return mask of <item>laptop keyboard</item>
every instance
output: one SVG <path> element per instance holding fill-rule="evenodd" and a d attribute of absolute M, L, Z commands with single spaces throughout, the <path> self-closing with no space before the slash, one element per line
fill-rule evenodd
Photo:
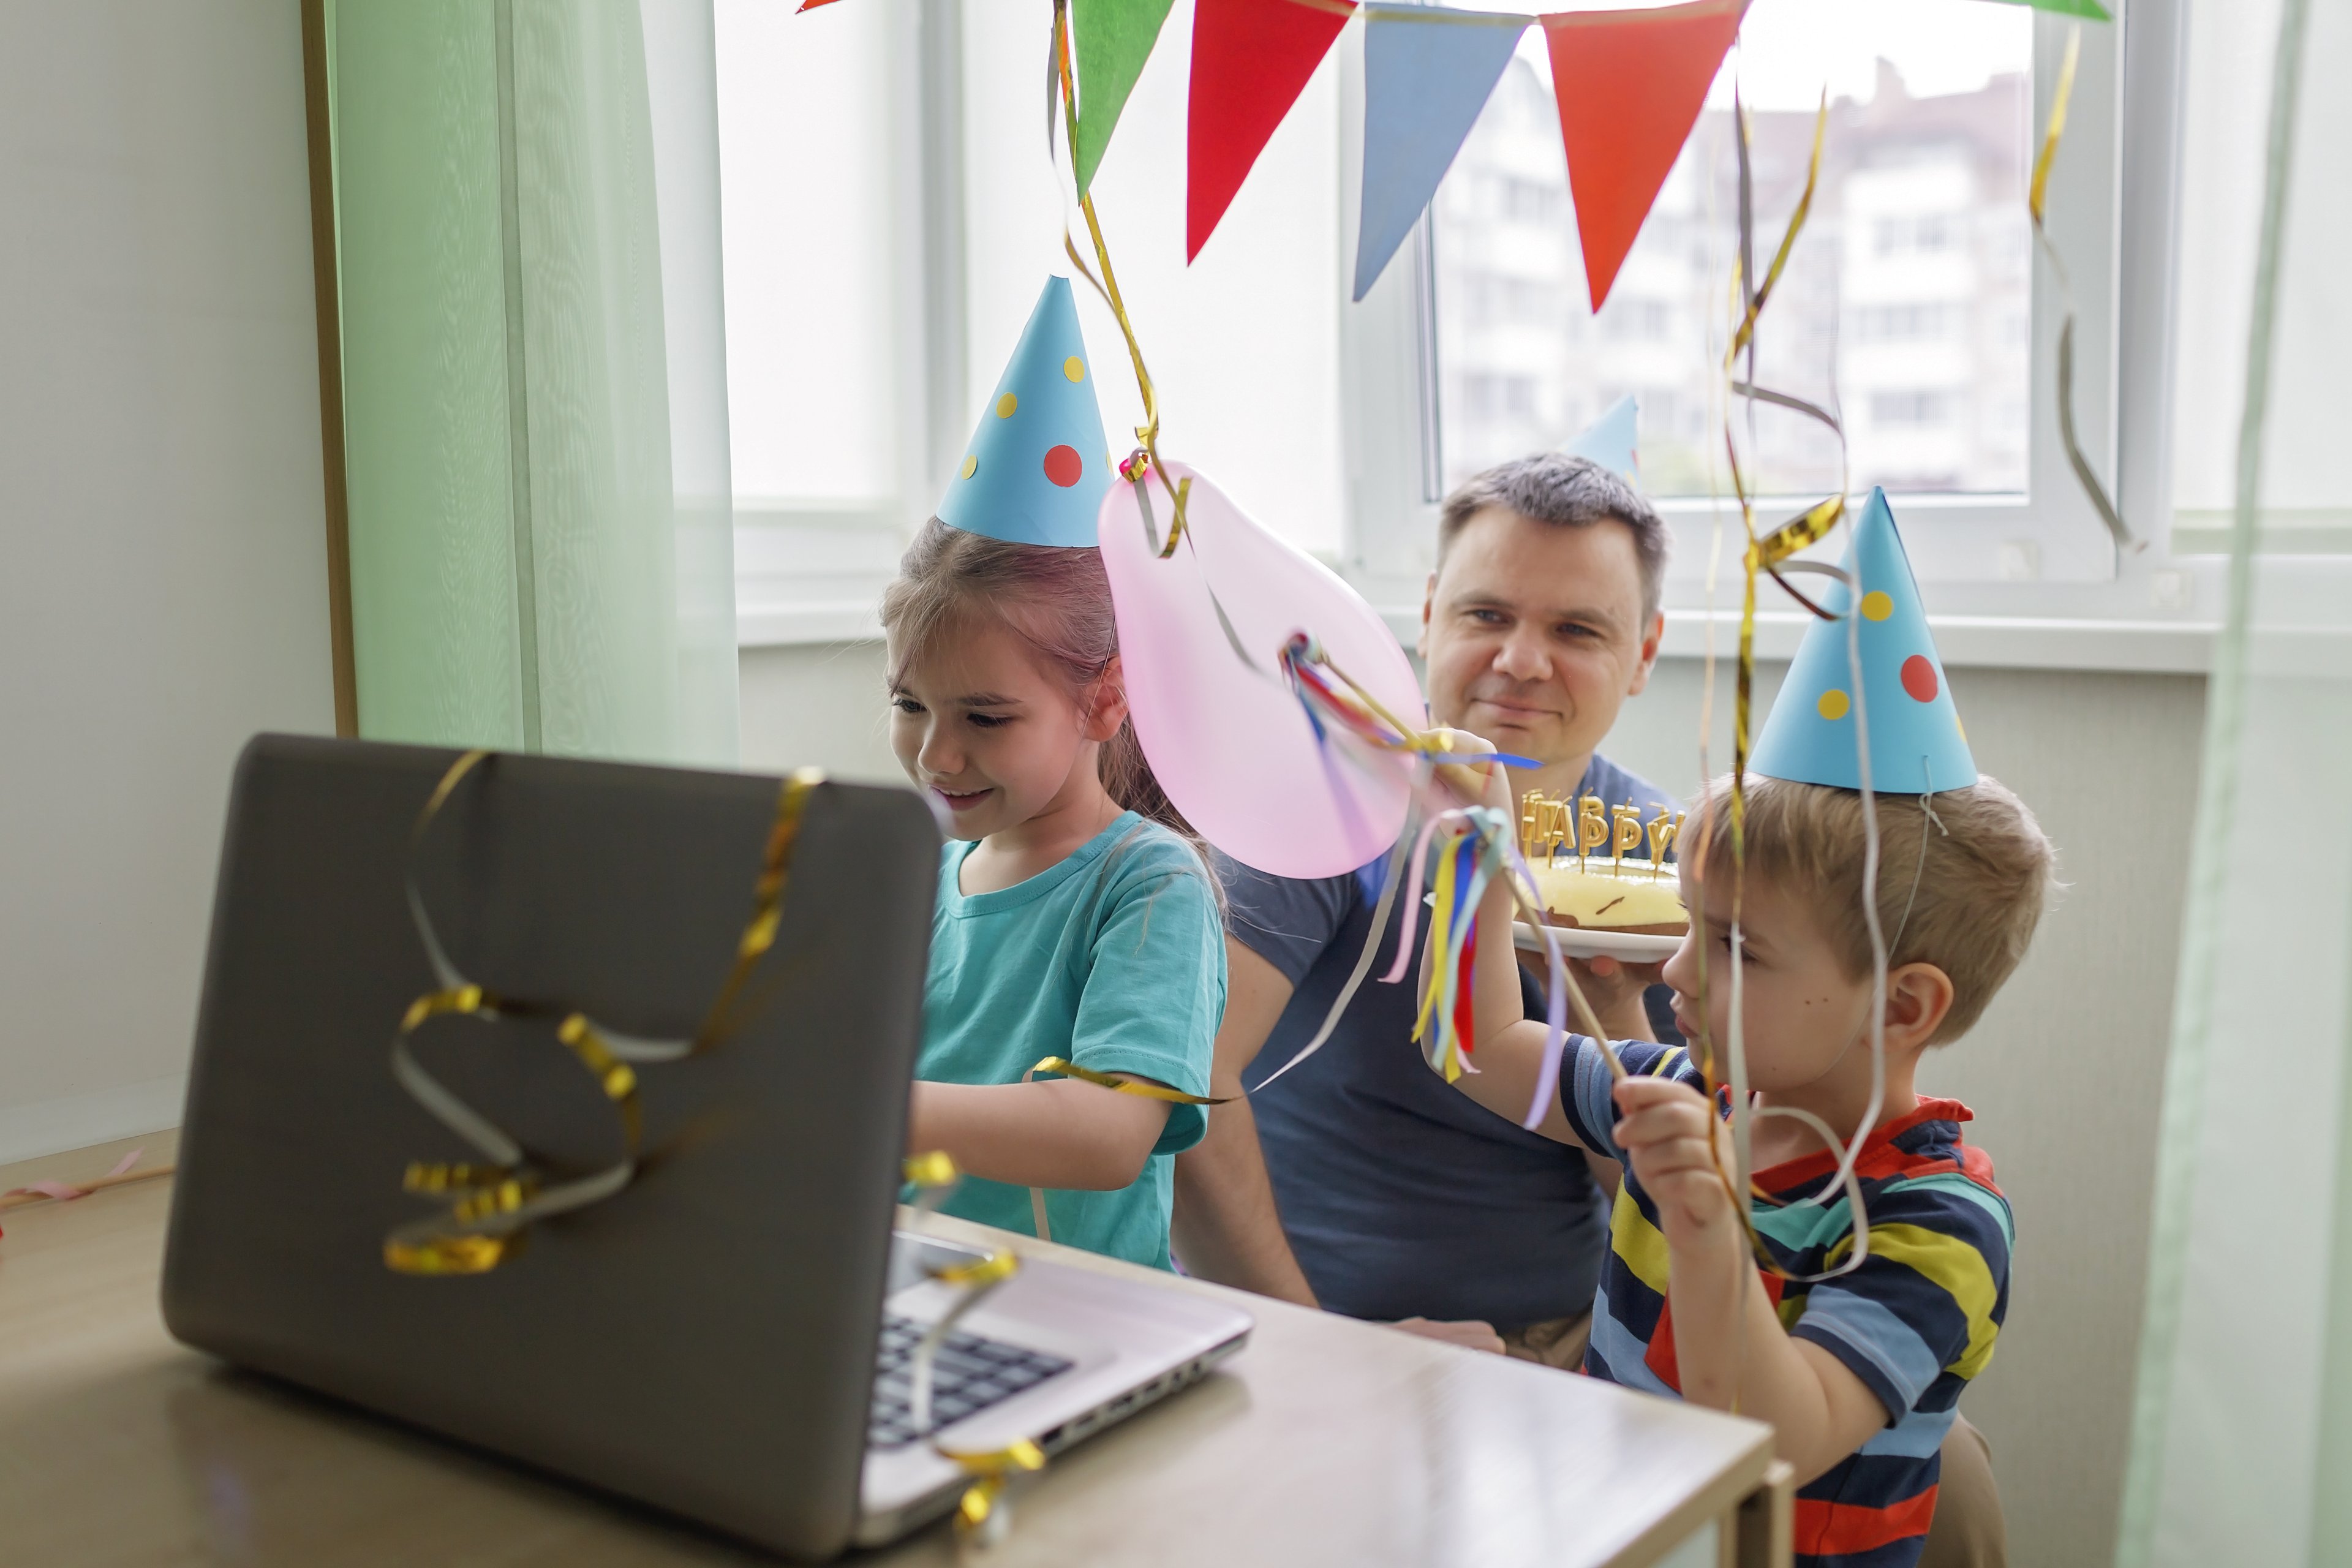
<path fill-rule="evenodd" d="M 943 1428 L 1024 1391 L 1073 1366 L 1069 1360 L 960 1331 L 950 1331 L 939 1347 L 932 1364 L 931 1405 L 933 1430 Z M 867 1434 L 868 1448 L 887 1450 L 906 1447 L 920 1436 L 911 1425 L 911 1357 L 927 1326 L 902 1316 L 885 1314 Z"/>

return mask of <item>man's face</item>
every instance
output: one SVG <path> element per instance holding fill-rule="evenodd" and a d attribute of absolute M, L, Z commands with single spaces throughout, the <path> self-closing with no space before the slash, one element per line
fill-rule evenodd
<path fill-rule="evenodd" d="M 1481 735 L 1500 749 L 1548 764 L 1587 757 L 1608 733 L 1624 700 L 1644 689 L 1657 649 L 1663 617 L 1644 615 L 1639 563 L 1632 528 L 1610 520 L 1580 527 L 1538 523 L 1505 508 L 1489 507 L 1473 515 L 1455 537 L 1428 590 L 1421 644 L 1433 720 Z"/>

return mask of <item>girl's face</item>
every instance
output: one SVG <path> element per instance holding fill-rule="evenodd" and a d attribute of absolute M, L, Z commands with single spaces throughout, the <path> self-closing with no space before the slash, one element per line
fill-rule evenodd
<path fill-rule="evenodd" d="M 1087 804 L 1103 793 L 1097 773 L 1097 746 L 1117 731 L 1126 714 L 1116 669 L 1075 696 L 1008 626 L 983 615 L 950 627 L 900 667 L 891 688 L 893 751 L 912 781 L 951 813 L 954 837 L 975 840 L 1013 828 L 1062 807 Z"/>

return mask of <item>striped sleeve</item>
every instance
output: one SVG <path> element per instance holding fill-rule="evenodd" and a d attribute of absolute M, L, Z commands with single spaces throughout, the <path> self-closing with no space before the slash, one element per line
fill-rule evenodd
<path fill-rule="evenodd" d="M 1591 1152 L 1622 1163 L 1624 1157 L 1610 1134 L 1618 1118 L 1612 1095 L 1613 1082 L 1605 1055 L 1592 1037 L 1570 1035 L 1559 1083 L 1564 1114 L 1580 1143 Z M 1684 1047 L 1641 1041 L 1618 1041 L 1616 1052 L 1631 1075 L 1669 1078 L 1704 1091 L 1704 1079 Z"/>
<path fill-rule="evenodd" d="M 2012 1224 L 2005 1199 L 1957 1173 L 1892 1182 L 1872 1201 L 1866 1257 L 1853 1272 L 1812 1287 L 1790 1334 L 1822 1346 L 1854 1373 L 1899 1422 L 1946 1372 L 1964 1383 L 1978 1373 L 1990 1359 L 2007 1305 Z M 1833 1267 L 1850 1254 L 1843 1242 L 1827 1261 Z"/>

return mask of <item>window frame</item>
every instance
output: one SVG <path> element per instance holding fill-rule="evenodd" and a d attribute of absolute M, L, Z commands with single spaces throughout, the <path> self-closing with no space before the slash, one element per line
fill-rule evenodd
<path fill-rule="evenodd" d="M 2086 23 L 2066 139 L 2053 168 L 2048 209 L 2053 237 L 2073 272 L 2077 304 L 2075 416 L 2081 441 L 2144 548 L 2119 554 L 2069 468 L 2056 431 L 2056 347 L 2063 306 L 2046 258 L 2034 257 L 2029 497 L 2017 500 L 1933 495 L 1893 496 L 1914 565 L 1939 614 L 1986 662 L 2060 663 L 2092 668 L 2201 669 L 2222 592 L 2220 562 L 2171 552 L 2170 416 L 2182 68 L 2188 0 L 2126 0 L 2111 24 Z M 1417 623 L 1433 552 L 1442 465 L 1433 441 L 1438 410 L 1434 281 L 1425 214 L 1416 244 L 1346 316 L 1342 332 L 1343 430 L 1349 490 L 1343 558 L 1348 575 L 1402 631 Z M 1716 527 L 1736 536 L 1739 516 L 1730 500 L 1676 499 L 1658 503 L 1676 536 L 1666 587 L 1669 654 L 1699 652 L 1708 622 L 1736 624 L 1734 611 L 1706 609 L 1706 561 Z M 2071 19 L 2035 12 L 2034 133 L 2044 124 Z M 1762 652 L 1792 652 L 1804 616 L 1768 589 Z M 1343 224 L 1351 235 L 1360 168 L 1359 144 L 1342 137 Z M 1363 71 L 1359 52 L 1343 58 L 1342 115 L 1360 121 Z M 1714 603 L 1737 606 L 1737 552 L 1725 543 Z M 1775 523 L 1819 497 L 1771 498 L 1759 503 L 1759 526 Z M 2008 581 L 2034 563 L 2039 577 Z"/>
<path fill-rule="evenodd" d="M 892 363 L 897 458 L 892 495 L 864 503 L 735 494 L 733 509 L 738 649 L 878 639 L 878 605 L 904 549 L 930 512 L 960 455 L 967 426 L 963 230 L 962 8 L 960 0 L 866 0 L 885 9 L 893 46 L 883 89 L 894 110 L 885 117 L 893 133 L 886 154 L 894 246 L 892 332 L 885 350 Z"/>

